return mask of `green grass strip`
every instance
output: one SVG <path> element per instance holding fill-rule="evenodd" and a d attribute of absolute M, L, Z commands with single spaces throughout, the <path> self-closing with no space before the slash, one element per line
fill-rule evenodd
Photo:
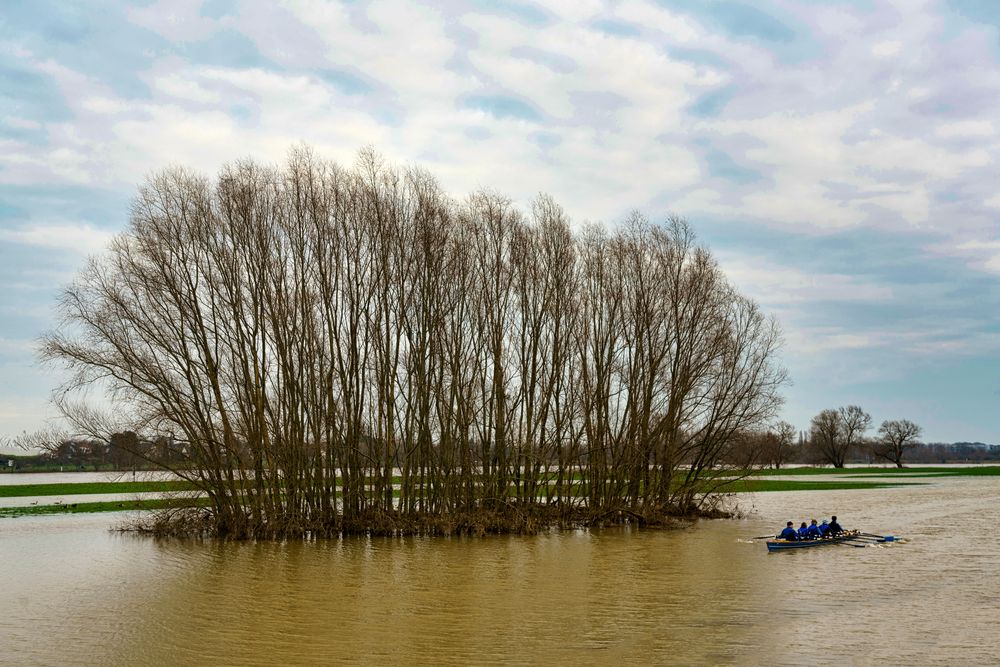
<path fill-rule="evenodd" d="M 151 510 L 175 507 L 195 506 L 208 504 L 208 498 L 171 498 L 169 499 L 155 499 L 133 500 L 99 502 L 0 508 L 0 518 L 14 518 L 24 516 L 108 512 L 138 510 Z"/>
<path fill-rule="evenodd" d="M 920 485 L 920 482 L 880 482 L 858 481 L 811 481 L 745 479 L 732 481 L 718 489 L 719 492 L 726 493 L 795 491 L 824 490 L 852 490 L 888 488 L 902 486 Z"/>
<path fill-rule="evenodd" d="M 984 465 L 964 468 L 952 468 L 929 466 L 920 466 L 900 468 L 871 467 L 857 468 L 796 468 L 768 469 L 756 471 L 751 474 L 758 477 L 775 476 L 837 475 L 856 476 L 874 475 L 885 476 L 926 476 L 930 475 L 939 476 L 1000 476 L 1000 466 L 988 466 Z"/>
<path fill-rule="evenodd" d="M 193 486 L 188 482 L 180 480 L 168 481 L 102 482 L 37 484 L 11 485 L 0 486 L 0 497 L 52 496 L 124 493 L 162 492 L 194 490 Z"/>

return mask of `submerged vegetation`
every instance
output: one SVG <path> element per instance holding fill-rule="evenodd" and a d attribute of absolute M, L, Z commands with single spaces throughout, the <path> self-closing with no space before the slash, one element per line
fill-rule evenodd
<path fill-rule="evenodd" d="M 298 148 L 282 169 L 242 161 L 225 168 L 214 182 L 180 168 L 150 177 L 133 203 L 130 227 L 65 290 L 60 303 L 63 326 L 44 340 L 43 356 L 74 371 L 66 391 L 95 385 L 108 390 L 117 408 L 111 417 L 63 397 L 58 403 L 78 430 L 98 438 L 129 430 L 170 444 L 164 458 L 137 451 L 206 494 L 207 509 L 156 515 L 148 527 L 161 532 L 200 531 L 237 538 L 346 533 L 530 531 L 546 525 L 631 521 L 654 523 L 714 510 L 740 435 L 762 428 L 774 415 L 786 374 L 774 359 L 781 340 L 776 324 L 736 290 L 682 219 L 653 225 L 636 214 L 613 230 L 592 224 L 575 230 L 554 200 L 540 195 L 525 215 L 499 194 L 484 190 L 456 203 L 422 170 L 393 168 L 366 151 L 347 169 Z"/>

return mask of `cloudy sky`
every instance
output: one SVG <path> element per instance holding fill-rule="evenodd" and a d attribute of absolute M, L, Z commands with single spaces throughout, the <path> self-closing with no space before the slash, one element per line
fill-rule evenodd
<path fill-rule="evenodd" d="M 246 156 L 281 162 L 291 144 L 306 141 L 328 157 L 347 162 L 368 143 L 396 162 L 425 165 L 456 196 L 490 185 L 525 203 L 540 190 L 553 194 L 575 219 L 616 223 L 632 208 L 659 220 L 672 213 L 688 218 L 734 281 L 780 319 L 787 340 L 783 358 L 793 378 L 784 417 L 802 429 L 820 409 L 858 403 L 876 420 L 907 417 L 924 425 L 927 440 L 1000 442 L 1000 2 L 989 0 L 856 2 L 660 0 L 516 0 L 239 3 L 213 0 L 126 3 L 5 0 L 0 8 L 0 437 L 43 425 L 57 377 L 34 361 L 34 339 L 51 325 L 57 288 L 126 224 L 129 199 L 146 173 L 177 163 L 213 173 L 223 162 Z"/>

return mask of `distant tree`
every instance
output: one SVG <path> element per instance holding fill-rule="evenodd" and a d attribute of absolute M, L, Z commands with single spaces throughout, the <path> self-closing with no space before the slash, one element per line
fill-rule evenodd
<path fill-rule="evenodd" d="M 815 453 L 822 462 L 830 464 L 837 468 L 843 468 L 848 449 L 844 446 L 843 429 L 840 413 L 836 410 L 825 409 L 811 419 L 810 427 L 810 443 Z"/>
<path fill-rule="evenodd" d="M 24 432 L 12 439 L 11 444 L 30 453 L 41 453 L 46 457 L 54 460 L 58 458 L 60 448 L 65 449 L 64 444 L 70 440 L 70 434 L 63 429 L 49 426 L 34 432 Z"/>
<path fill-rule="evenodd" d="M 905 452 L 917 446 L 922 430 L 920 426 L 910 420 L 884 420 L 878 430 L 878 438 L 872 442 L 872 452 L 877 456 L 895 463 L 898 468 L 903 468 L 902 458 Z"/>
<path fill-rule="evenodd" d="M 796 441 L 797 431 L 793 425 L 785 421 L 780 421 L 762 435 L 764 442 L 763 453 L 764 451 L 763 463 L 777 469 L 790 460 L 796 448 Z"/>
<path fill-rule="evenodd" d="M 823 410 L 811 420 L 810 443 L 816 458 L 821 462 L 830 464 L 837 468 L 843 468 L 847 458 L 852 452 L 864 446 L 866 441 L 864 435 L 871 423 L 871 416 L 858 406 L 852 405 L 835 410 L 831 409 Z"/>
<path fill-rule="evenodd" d="M 726 463 L 738 469 L 747 470 L 766 465 L 769 457 L 769 447 L 768 439 L 769 433 L 762 431 L 742 431 L 733 434 L 726 451 L 724 457 Z"/>
<path fill-rule="evenodd" d="M 109 450 L 111 461 L 117 469 L 122 469 L 134 466 L 138 463 L 140 447 L 139 439 L 136 433 L 131 431 L 113 433 L 110 439 Z"/>
<path fill-rule="evenodd" d="M 865 440 L 865 434 L 871 425 L 872 417 L 857 405 L 850 405 L 839 409 L 839 413 L 842 425 L 843 447 L 845 455 L 864 444 Z"/>

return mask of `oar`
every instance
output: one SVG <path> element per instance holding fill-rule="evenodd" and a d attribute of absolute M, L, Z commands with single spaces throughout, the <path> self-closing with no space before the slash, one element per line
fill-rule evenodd
<path fill-rule="evenodd" d="M 764 536 L 758 536 L 748 539 L 755 539 L 753 540 L 762 539 L 776 539 L 777 535 L 768 535 Z"/>
<path fill-rule="evenodd" d="M 883 537 L 877 536 L 868 537 L 870 536 L 858 535 L 860 536 L 853 537 L 840 543 L 861 548 L 868 546 L 874 546 L 882 543 L 893 542 L 896 540 L 891 536 L 887 536 Z"/>
<path fill-rule="evenodd" d="M 886 542 L 892 542 L 900 539 L 892 535 L 880 535 L 868 533 L 859 533 L 861 536 L 878 539 L 878 540 Z"/>
<path fill-rule="evenodd" d="M 834 539 L 840 538 L 838 544 L 860 548 L 864 548 L 875 543 L 874 541 L 864 537 L 862 533 L 859 532 L 852 535 L 843 534 L 838 536 L 834 536 Z"/>

